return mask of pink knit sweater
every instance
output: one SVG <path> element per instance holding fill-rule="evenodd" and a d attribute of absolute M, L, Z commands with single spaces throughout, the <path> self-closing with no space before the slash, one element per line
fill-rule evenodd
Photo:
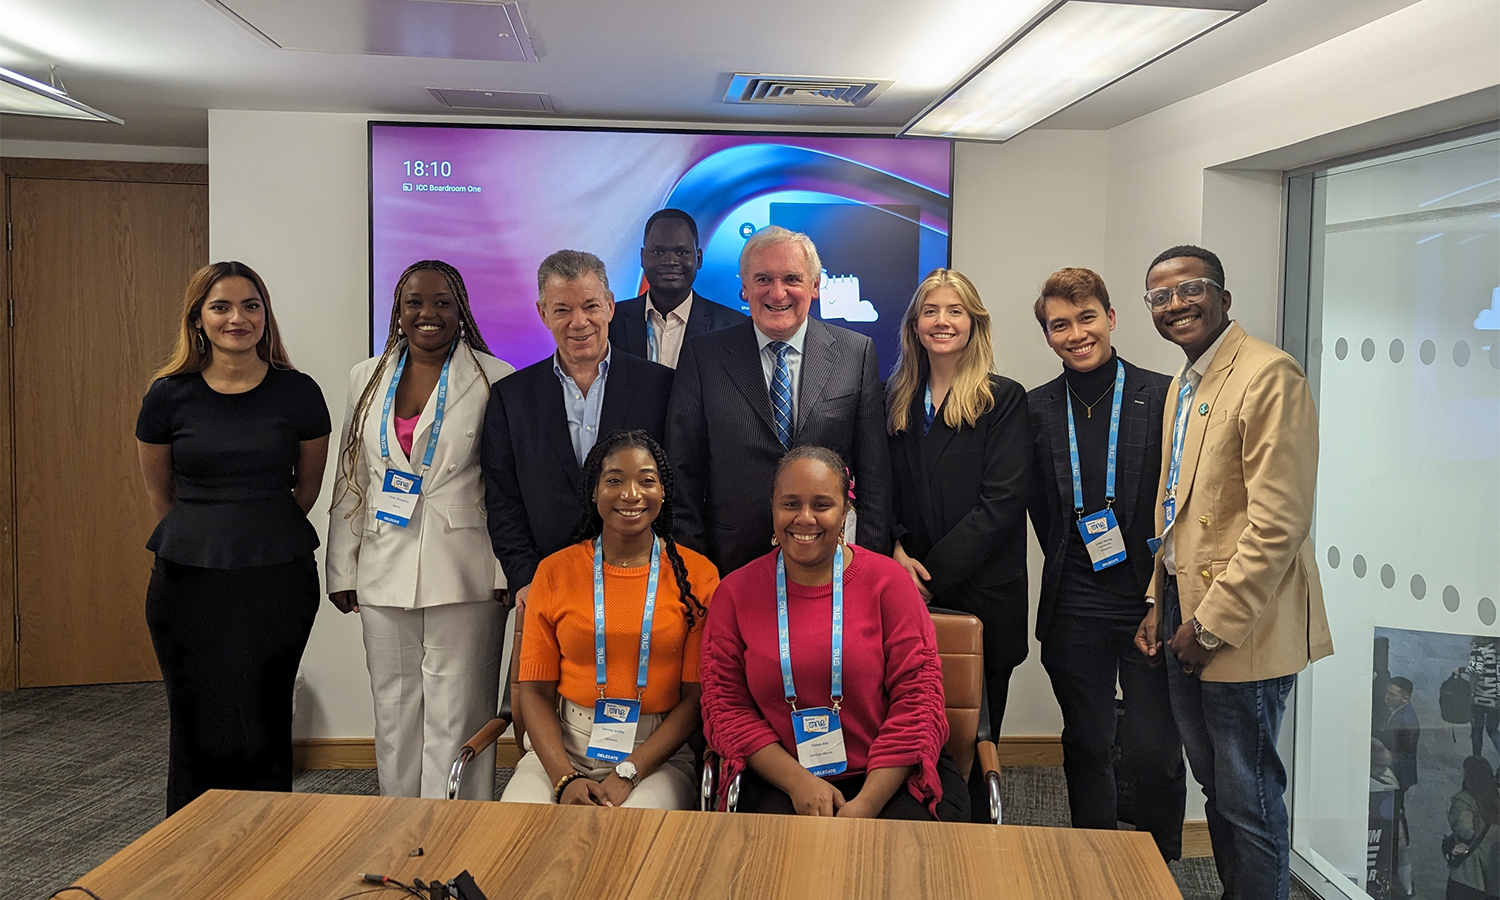
<path fill-rule="evenodd" d="M 844 694 L 841 711 L 849 776 L 884 767 L 914 766 L 906 788 L 934 812 L 942 793 L 935 762 L 948 737 L 941 672 L 933 623 L 907 572 L 894 560 L 857 547 L 844 573 Z M 796 757 L 790 710 L 783 694 L 778 650 L 774 551 L 724 577 L 715 595 L 703 638 L 701 670 L 703 721 L 707 743 L 725 760 L 720 783 L 726 785 L 744 768 L 746 757 L 775 741 Z M 793 675 L 800 707 L 830 706 L 831 669 L 832 586 L 805 587 L 788 580 L 788 618 Z"/>

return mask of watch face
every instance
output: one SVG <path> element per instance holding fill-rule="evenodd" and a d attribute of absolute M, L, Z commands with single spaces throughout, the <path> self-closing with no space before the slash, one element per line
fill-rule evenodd
<path fill-rule="evenodd" d="M 615 769 L 615 773 L 620 777 L 633 783 L 637 774 L 637 770 L 633 763 L 626 761 L 618 764 Z"/>

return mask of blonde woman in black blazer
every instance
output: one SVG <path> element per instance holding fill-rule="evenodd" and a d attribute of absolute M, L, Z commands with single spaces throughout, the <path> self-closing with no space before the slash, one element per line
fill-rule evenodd
<path fill-rule="evenodd" d="M 930 273 L 919 286 L 902 320 L 900 357 L 886 385 L 888 435 L 894 486 L 894 556 L 907 570 L 930 605 L 972 613 L 984 624 L 985 672 L 992 726 L 998 732 L 1005 708 L 1010 674 L 1027 654 L 1026 504 L 1032 439 L 1023 387 L 994 373 L 989 316 L 973 284 L 959 272 L 939 268 Z"/>

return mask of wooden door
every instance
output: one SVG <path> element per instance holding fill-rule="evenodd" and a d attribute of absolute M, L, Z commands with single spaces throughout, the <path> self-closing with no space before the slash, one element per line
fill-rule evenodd
<path fill-rule="evenodd" d="M 133 426 L 151 375 L 169 351 L 186 281 L 207 259 L 207 185 L 113 180 L 12 177 L 7 179 L 13 245 L 9 269 L 14 311 L 12 357 L 18 685 L 22 687 L 160 679 L 144 618 L 144 598 L 153 557 L 143 547 L 154 525 L 138 465 Z"/>

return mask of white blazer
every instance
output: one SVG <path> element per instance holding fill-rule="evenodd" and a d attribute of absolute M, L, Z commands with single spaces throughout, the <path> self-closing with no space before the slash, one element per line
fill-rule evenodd
<path fill-rule="evenodd" d="M 491 384 L 515 371 L 509 364 L 461 345 L 452 360 L 443 428 L 409 524 L 405 528 L 375 519 L 376 497 L 381 488 L 387 465 L 380 455 L 379 434 L 382 405 L 394 373 L 394 363 L 375 392 L 365 416 L 361 450 L 352 476 L 364 495 L 361 505 L 352 490 L 335 487 L 325 556 L 326 592 L 357 590 L 359 604 L 409 609 L 493 599 L 493 590 L 507 586 L 489 541 L 478 447 Z M 411 448 L 418 461 L 410 462 L 395 436 L 394 407 L 388 425 L 388 443 L 393 465 L 406 472 L 418 471 L 436 413 L 436 390 L 432 391 L 418 421 Z M 373 357 L 352 368 L 338 464 L 342 464 L 354 408 L 379 360 Z"/>

